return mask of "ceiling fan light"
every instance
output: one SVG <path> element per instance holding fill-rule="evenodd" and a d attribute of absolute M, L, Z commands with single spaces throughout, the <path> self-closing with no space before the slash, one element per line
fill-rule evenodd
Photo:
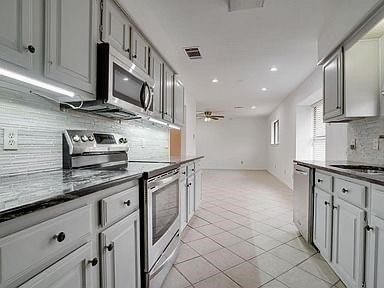
<path fill-rule="evenodd" d="M 209 122 L 211 119 L 212 118 L 206 117 L 204 118 L 204 122 Z"/>

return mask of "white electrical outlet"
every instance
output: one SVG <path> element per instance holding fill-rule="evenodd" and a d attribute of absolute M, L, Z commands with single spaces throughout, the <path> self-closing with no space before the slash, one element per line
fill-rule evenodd
<path fill-rule="evenodd" d="M 17 129 L 11 128 L 5 128 L 4 131 L 4 150 L 17 150 L 18 148 L 18 133 Z"/>

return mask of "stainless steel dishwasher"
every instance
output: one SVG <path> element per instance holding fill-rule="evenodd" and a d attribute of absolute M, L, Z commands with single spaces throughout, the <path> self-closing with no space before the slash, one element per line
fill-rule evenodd
<path fill-rule="evenodd" d="M 313 227 L 313 169 L 298 164 L 294 164 L 294 173 L 293 178 L 294 186 L 293 215 L 293 219 L 299 231 L 303 237 L 308 243 L 312 243 Z"/>

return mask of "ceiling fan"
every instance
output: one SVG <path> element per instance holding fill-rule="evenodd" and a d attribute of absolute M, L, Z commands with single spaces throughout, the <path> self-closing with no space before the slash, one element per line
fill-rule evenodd
<path fill-rule="evenodd" d="M 217 120 L 224 119 L 224 116 L 222 115 L 216 115 L 212 113 L 214 112 L 208 111 L 204 111 L 206 112 L 201 112 L 197 113 L 197 117 L 198 119 L 202 119 L 206 122 L 208 122 L 212 120 Z"/>

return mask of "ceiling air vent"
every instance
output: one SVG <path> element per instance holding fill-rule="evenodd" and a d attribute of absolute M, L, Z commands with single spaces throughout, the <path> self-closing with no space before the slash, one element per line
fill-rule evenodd
<path fill-rule="evenodd" d="M 201 53 L 200 52 L 199 47 L 186 47 L 188 48 L 184 48 L 185 52 L 190 59 L 201 59 L 202 57 Z"/>
<path fill-rule="evenodd" d="M 239 10 L 251 9 L 256 8 L 263 8 L 264 6 L 264 0 L 228 0 L 228 2 L 229 12 Z"/>

